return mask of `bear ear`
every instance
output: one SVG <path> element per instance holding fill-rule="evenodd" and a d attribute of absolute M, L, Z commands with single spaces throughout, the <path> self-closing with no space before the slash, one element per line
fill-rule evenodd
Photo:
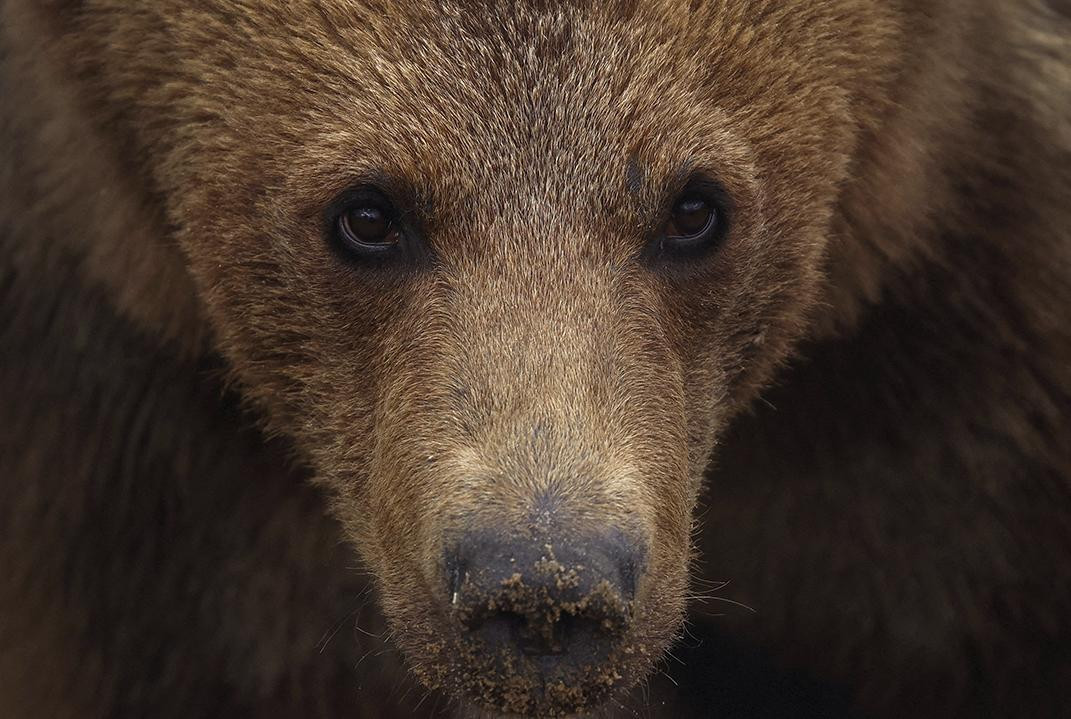
<path fill-rule="evenodd" d="M 192 357 L 204 353 L 209 332 L 196 286 L 180 249 L 171 240 L 155 198 L 145 193 L 121 156 L 123 143 L 109 134 L 110 128 L 80 102 L 79 74 L 68 72 L 71 43 L 58 40 L 76 36 L 92 6 L 82 0 L 0 0 L 4 16 L 3 41 L 11 59 L 5 58 L 5 69 L 18 73 L 21 82 L 12 88 L 20 142 L 33 163 L 22 167 L 35 175 L 34 185 L 51 189 L 24 209 L 25 217 L 34 219 L 35 232 L 69 246 L 68 257 L 77 257 L 81 278 L 94 287 L 102 289 L 118 313 L 151 338 L 177 346 Z M 106 195 L 108 203 L 96 201 Z"/>

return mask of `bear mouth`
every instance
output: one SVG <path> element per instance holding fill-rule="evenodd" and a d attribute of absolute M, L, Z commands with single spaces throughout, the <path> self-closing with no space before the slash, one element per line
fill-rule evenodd
<path fill-rule="evenodd" d="M 514 604 L 509 599 L 455 608 L 447 635 L 425 643 L 423 655 L 429 660 L 414 668 L 417 675 L 429 688 L 446 690 L 464 705 L 480 710 L 475 714 L 483 717 L 488 710 L 498 716 L 572 716 L 598 708 L 631 687 L 661 653 L 653 643 L 639 641 L 634 627 L 593 625 L 592 614 L 608 622 L 602 604 L 608 601 L 603 588 L 597 586 L 578 600 L 551 605 L 544 597 L 516 588 Z M 523 606 L 527 619 L 518 614 Z M 542 617 L 542 621 L 531 621 L 532 616 Z M 534 612 L 533 603 L 541 603 Z"/>
<path fill-rule="evenodd" d="M 631 685 L 629 678 L 637 675 L 637 666 L 649 655 L 646 646 L 626 640 L 617 646 L 606 656 L 592 662 L 562 661 L 555 655 L 529 655 L 511 646 L 495 647 L 480 639 L 464 637 L 451 642 L 449 667 L 435 684 L 450 689 L 457 698 L 484 711 L 491 711 L 502 716 L 534 716 L 557 717 L 571 716 L 597 708 Z"/>
<path fill-rule="evenodd" d="M 649 564 L 644 539 L 618 532 L 595 532 L 588 527 L 557 533 L 469 528 L 436 543 L 441 559 L 405 574 L 420 581 L 418 590 L 410 585 L 387 585 L 386 608 L 395 639 L 414 674 L 428 690 L 445 693 L 471 716 L 538 716 L 553 717 L 585 715 L 619 699 L 652 670 L 676 636 L 683 619 L 683 591 L 678 598 L 676 575 Z M 423 601 L 411 601 L 415 590 Z"/>
<path fill-rule="evenodd" d="M 424 642 L 408 631 L 397 636 L 412 659 L 414 673 L 429 689 L 445 691 L 475 715 L 563 717 L 591 712 L 629 689 L 661 655 L 662 643 L 643 641 L 638 631 L 644 623 L 627 625 L 623 617 L 634 618 L 635 603 L 624 602 L 600 583 L 552 600 L 541 587 L 532 587 L 512 576 L 502 582 L 509 591 L 469 603 L 460 602 L 440 615 L 440 631 L 432 633 L 427 625 L 420 628 Z"/>

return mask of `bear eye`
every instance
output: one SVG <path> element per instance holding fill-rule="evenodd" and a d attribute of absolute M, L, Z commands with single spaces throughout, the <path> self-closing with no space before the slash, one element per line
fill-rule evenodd
<path fill-rule="evenodd" d="M 399 244 L 401 238 L 397 214 L 393 206 L 388 199 L 378 192 L 369 191 L 361 194 L 343 207 L 336 220 L 336 235 L 342 248 L 358 255 L 378 255 L 390 250 Z"/>
<path fill-rule="evenodd" d="M 727 216 L 720 189 L 699 186 L 686 189 L 675 201 L 671 208 L 659 240 L 659 248 L 663 254 L 676 255 L 690 255 L 710 248 L 717 244 L 725 233 Z"/>
<path fill-rule="evenodd" d="M 672 214 L 666 229 L 667 237 L 678 239 L 694 238 L 704 233 L 716 220 L 716 211 L 712 204 L 702 196 L 696 195 L 686 195 L 679 199 L 673 208 Z"/>

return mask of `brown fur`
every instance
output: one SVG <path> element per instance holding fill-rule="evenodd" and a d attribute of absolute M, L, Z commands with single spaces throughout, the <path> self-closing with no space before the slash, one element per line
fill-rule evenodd
<path fill-rule="evenodd" d="M 706 474 L 699 576 L 733 582 L 719 593 L 758 610 L 707 622 L 697 606 L 695 621 L 763 654 L 770 666 L 840 685 L 868 715 L 1052 714 L 1068 698 L 1071 522 L 1071 210 L 1071 23 L 1062 2 L 876 0 L 544 3 L 56 1 L 5 0 L 2 7 L 2 182 L 4 417 L 0 617 L 0 710 L 20 716 L 323 715 L 382 710 L 381 684 L 401 675 L 384 657 L 356 662 L 377 644 L 360 634 L 318 645 L 365 588 L 343 535 L 373 575 L 393 639 L 424 684 L 489 702 L 518 713 L 538 706 L 465 656 L 438 599 L 443 539 L 471 525 L 538 526 L 550 506 L 556 523 L 626 526 L 650 547 L 626 655 L 607 669 L 622 690 L 645 677 L 677 632 L 686 602 L 693 510 Z M 435 254 L 426 267 L 369 271 L 329 252 L 321 213 L 341 191 L 365 180 L 389 184 L 407 197 Z M 654 266 L 640 255 L 675 187 L 696 169 L 717 176 L 733 200 L 731 235 L 715 256 L 692 264 Z M 702 715 L 718 676 L 698 665 L 680 694 Z M 587 703 L 585 687 L 566 687 L 558 708 Z M 257 420 L 238 412 L 229 381 Z"/>

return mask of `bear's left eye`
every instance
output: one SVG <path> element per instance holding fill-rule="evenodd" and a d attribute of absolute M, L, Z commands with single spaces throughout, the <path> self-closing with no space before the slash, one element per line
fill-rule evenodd
<path fill-rule="evenodd" d="M 703 184 L 694 183 L 674 201 L 659 238 L 658 247 L 661 255 L 680 256 L 690 256 L 715 247 L 724 236 L 727 226 L 727 215 L 721 189 L 714 187 L 707 187 Z"/>
<path fill-rule="evenodd" d="M 344 250 L 359 256 L 376 256 L 381 255 L 397 246 L 401 239 L 397 213 L 388 199 L 378 192 L 365 192 L 349 201 L 337 216 L 335 223 L 335 232 L 338 242 Z"/>
<path fill-rule="evenodd" d="M 688 239 L 698 237 L 708 230 L 716 220 L 717 211 L 710 201 L 700 195 L 695 194 L 684 196 L 678 200 L 673 209 L 671 217 L 666 229 L 667 237 L 675 239 Z"/>

